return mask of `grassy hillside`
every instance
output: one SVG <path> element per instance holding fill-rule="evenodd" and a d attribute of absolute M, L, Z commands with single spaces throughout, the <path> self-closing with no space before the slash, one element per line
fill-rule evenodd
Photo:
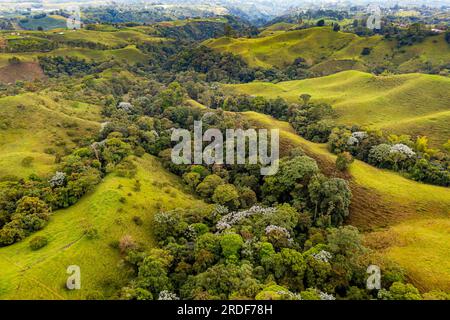
<path fill-rule="evenodd" d="M 93 136 L 100 130 L 100 109 L 96 106 L 90 106 L 75 102 L 62 100 L 56 101 L 46 94 L 24 94 L 0 99 L 0 147 L 2 151 L 0 155 L 0 178 L 11 175 L 22 178 L 28 176 L 32 173 L 47 174 L 54 166 L 56 153 L 64 154 L 65 150 L 69 150 L 77 145 L 80 139 Z M 25 168 L 21 162 L 26 156 L 34 159 L 31 166 Z"/>
<path fill-rule="evenodd" d="M 367 231 L 368 243 L 373 247 L 379 249 L 382 254 L 394 260 L 407 270 L 409 277 L 419 288 L 426 289 L 440 288 L 449 291 L 450 268 L 446 259 L 449 250 L 450 236 L 448 229 L 450 222 L 450 188 L 427 185 L 412 181 L 390 171 L 381 170 L 357 160 L 350 167 L 350 175 L 344 178 L 349 179 L 353 195 L 349 223 Z M 325 145 L 312 143 L 296 135 L 290 125 L 267 116 L 252 112 L 245 112 L 244 116 L 260 127 L 271 128 L 276 128 L 280 129 L 281 150 L 285 152 L 290 148 L 298 146 L 302 147 L 308 155 L 316 159 L 323 170 L 329 174 L 336 176 L 343 176 L 334 169 L 335 156 L 328 152 Z"/>
<path fill-rule="evenodd" d="M 128 280 L 126 269 L 121 263 L 119 251 L 111 247 L 111 243 L 128 234 L 146 249 L 152 246 L 151 223 L 153 214 L 162 208 L 166 210 L 177 208 L 194 208 L 205 204 L 182 191 L 182 185 L 176 177 L 166 172 L 155 158 L 147 155 L 134 160 L 138 167 L 137 176 L 132 179 L 119 177 L 111 173 L 92 193 L 86 196 L 71 208 L 54 212 L 48 226 L 34 235 L 47 236 L 50 244 L 37 251 L 32 251 L 28 246 L 29 239 L 11 246 L 0 249 L 0 267 L 2 271 L 2 280 L 0 284 L 0 299 L 73 299 L 108 298 Z M 78 265 L 81 269 L 81 290 L 70 291 L 64 288 L 67 277 L 66 270 L 69 265 Z M 88 228 L 95 228 L 98 232 L 98 239 L 88 239 L 83 232 Z M 134 187 L 135 178 L 141 181 L 141 191 L 135 192 Z M 136 215 L 143 220 L 143 224 L 139 226 L 132 221 Z M 120 201 L 121 197 L 126 198 L 125 204 Z"/>
<path fill-rule="evenodd" d="M 330 56 L 333 52 L 342 48 L 349 44 L 357 35 L 342 33 L 336 33 L 327 28 L 314 28 L 312 29 L 300 30 L 281 33 L 271 36 L 250 39 L 244 38 L 235 39 L 229 38 L 212 39 L 205 42 L 206 45 L 217 50 L 228 51 L 242 56 L 250 65 L 268 68 L 273 66 L 282 67 L 289 65 L 298 57 L 306 59 L 309 64 L 315 64 L 320 62 Z"/>
<path fill-rule="evenodd" d="M 147 35 L 137 29 L 132 30 L 132 29 L 102 31 L 88 30 L 81 29 L 83 30 L 71 30 L 58 33 L 47 33 L 50 39 L 62 42 L 77 41 L 86 41 L 106 46 L 110 48 L 124 47 L 131 44 L 141 43 L 144 42 L 165 41 L 165 39 Z"/>
<path fill-rule="evenodd" d="M 229 92 L 259 95 L 269 98 L 283 97 L 291 102 L 297 102 L 300 95 L 307 93 L 313 96 L 313 100 L 330 103 L 336 111 L 338 123 L 351 125 L 355 124 L 377 128 L 399 133 L 428 136 L 433 146 L 440 146 L 450 138 L 450 129 L 448 125 L 450 93 L 450 78 L 439 76 L 419 74 L 414 74 L 387 76 L 378 76 L 356 71 L 348 71 L 325 77 L 295 81 L 281 82 L 277 84 L 257 82 L 246 84 L 224 86 Z"/>
<path fill-rule="evenodd" d="M 277 31 L 273 31 L 269 28 L 262 33 L 262 37 L 250 39 L 244 38 L 235 39 L 229 38 L 212 39 L 205 42 L 205 45 L 217 50 L 230 52 L 242 56 L 246 62 L 251 65 L 265 68 L 274 67 L 282 68 L 293 63 L 296 58 L 304 58 L 311 65 L 311 70 L 318 75 L 327 75 L 341 71 L 354 69 L 363 71 L 367 71 L 377 67 L 392 67 L 397 70 L 405 73 L 422 71 L 428 68 L 428 64 L 434 67 L 441 66 L 446 66 L 450 58 L 450 46 L 445 40 L 444 35 L 429 37 L 423 42 L 408 46 L 397 48 L 395 40 L 387 40 L 380 36 L 366 37 L 360 37 L 352 33 L 334 32 L 330 27 L 320 27 L 301 30 L 289 31 L 278 30 L 277 26 L 272 26 Z M 368 48 L 371 52 L 367 55 L 361 54 L 364 48 Z"/>
<path fill-rule="evenodd" d="M 44 30 L 49 30 L 61 28 L 66 28 L 67 24 L 67 19 L 61 16 L 55 15 L 51 15 L 40 18 L 35 18 L 31 17 L 26 19 L 21 20 L 19 24 L 21 28 L 28 30 L 37 30 L 40 26 Z"/>

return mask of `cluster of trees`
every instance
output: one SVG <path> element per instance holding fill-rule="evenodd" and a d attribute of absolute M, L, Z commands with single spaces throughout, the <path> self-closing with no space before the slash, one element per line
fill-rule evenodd
<path fill-rule="evenodd" d="M 52 77 L 70 76 L 85 75 L 90 74 L 94 72 L 98 72 L 99 62 L 89 62 L 84 59 L 76 58 L 78 57 L 48 56 L 39 56 L 39 63 L 42 69 L 47 76 Z"/>
<path fill-rule="evenodd" d="M 362 131 L 356 126 L 352 128 L 345 127 L 335 128 L 329 138 L 329 147 L 331 151 L 338 154 L 344 152 L 348 152 L 358 159 L 366 162 L 380 168 L 385 168 L 404 173 L 412 179 L 432 184 L 444 186 L 450 186 L 450 159 L 448 153 L 441 152 L 438 150 L 429 148 L 427 137 L 419 137 L 413 141 L 409 135 L 390 135 L 386 137 L 380 130 L 370 130 Z"/>
<path fill-rule="evenodd" d="M 409 135 L 385 135 L 381 130 L 364 130 L 357 126 L 337 126 L 333 120 L 333 110 L 329 104 L 311 102 L 311 96 L 306 94 L 300 95 L 298 104 L 288 104 L 284 99 L 280 98 L 270 100 L 263 97 L 251 97 L 247 95 L 227 96 L 219 93 L 212 97 L 211 107 L 232 111 L 254 111 L 264 113 L 285 121 L 289 121 L 299 134 L 311 141 L 321 143 L 328 143 L 330 151 L 337 154 L 346 152 L 356 158 L 381 168 L 386 168 L 404 173 L 413 180 L 444 186 L 450 186 L 450 157 L 448 152 L 430 148 L 426 137 L 418 137 L 414 141 Z M 347 164 L 352 162 L 351 157 L 340 155 L 340 168 L 345 168 Z"/>
<path fill-rule="evenodd" d="M 196 208 L 184 211 L 178 210 L 156 214 L 152 225 L 154 235 L 158 242 L 159 248 L 144 251 L 129 235 L 120 239 L 119 246 L 125 262 L 135 278 L 120 291 L 118 298 L 139 300 L 176 299 L 236 299 L 279 300 L 390 299 L 423 299 L 415 287 L 406 283 L 403 270 L 393 264 L 387 264 L 382 267 L 381 291 L 366 289 L 367 267 L 373 259 L 370 250 L 363 246 L 359 230 L 350 226 L 335 228 L 314 228 L 304 213 L 287 204 L 270 207 L 254 206 L 247 210 L 233 211 L 219 205 L 209 208 Z M 435 292 L 429 296 L 445 298 L 445 293 Z"/>
<path fill-rule="evenodd" d="M 258 34 L 258 29 L 247 24 L 245 24 L 233 17 L 229 16 L 227 17 L 228 23 L 210 21 L 206 20 L 193 21 L 188 23 L 177 26 L 178 25 L 157 24 L 153 26 L 155 29 L 157 35 L 168 38 L 181 39 L 187 39 L 197 41 L 201 41 L 212 38 L 217 38 L 223 36 L 254 36 Z"/>
<path fill-rule="evenodd" d="M 27 37 L 12 39 L 8 39 L 6 46 L 0 48 L 2 52 L 12 53 L 29 52 L 47 52 L 58 48 L 58 44 L 56 42 L 48 40 L 43 38 L 34 37 Z"/>

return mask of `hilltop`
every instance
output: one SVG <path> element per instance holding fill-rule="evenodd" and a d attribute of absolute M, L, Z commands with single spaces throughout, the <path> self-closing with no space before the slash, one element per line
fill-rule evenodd
<path fill-rule="evenodd" d="M 249 65 L 258 67 L 267 68 L 275 67 L 282 68 L 289 66 L 298 58 L 305 59 L 313 73 L 318 76 L 327 75 L 345 70 L 354 70 L 367 71 L 388 69 L 404 73 L 425 71 L 431 68 L 441 68 L 445 69 L 450 58 L 450 45 L 446 42 L 443 34 L 425 38 L 423 42 L 398 48 L 396 41 L 386 39 L 379 35 L 367 37 L 361 37 L 353 33 L 335 32 L 329 27 L 318 27 L 299 30 L 289 30 L 289 25 L 279 25 L 274 27 L 270 27 L 257 38 L 232 38 L 226 37 L 208 40 L 203 43 L 213 49 L 240 55 Z M 282 31 L 287 27 L 288 31 Z M 276 32 L 270 31 L 275 28 Z"/>
<path fill-rule="evenodd" d="M 300 94 L 310 94 L 315 101 L 322 101 L 331 104 L 337 114 L 337 123 L 351 125 L 355 124 L 380 129 L 399 134 L 423 135 L 429 137 L 433 145 L 440 146 L 450 138 L 450 130 L 448 124 L 450 113 L 448 106 L 450 99 L 450 78 L 435 75 L 415 74 L 384 76 L 377 76 L 357 71 L 346 71 L 329 76 L 318 78 L 276 83 L 254 82 L 246 84 L 224 86 L 225 90 L 235 93 L 243 93 L 251 95 L 259 95 L 269 98 L 283 97 L 290 102 L 298 102 Z"/>

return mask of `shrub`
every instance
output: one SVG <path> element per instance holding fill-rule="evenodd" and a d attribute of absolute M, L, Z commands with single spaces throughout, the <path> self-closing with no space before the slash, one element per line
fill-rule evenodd
<path fill-rule="evenodd" d="M 135 224 L 139 226 L 140 226 L 144 223 L 143 222 L 142 218 L 138 216 L 134 216 L 132 219 Z"/>
<path fill-rule="evenodd" d="M 92 226 L 88 226 L 84 228 L 84 233 L 87 238 L 92 240 L 98 238 L 98 230 Z"/>
<path fill-rule="evenodd" d="M 126 235 L 122 237 L 119 242 L 119 248 L 122 254 L 123 253 L 124 253 L 128 251 L 128 250 L 135 249 L 137 246 L 134 240 L 131 235 Z"/>
<path fill-rule="evenodd" d="M 219 185 L 215 190 L 212 199 L 215 203 L 223 205 L 228 207 L 232 209 L 235 209 L 239 207 L 239 195 L 237 190 L 235 186 L 231 184 L 226 184 L 222 185 Z"/>
<path fill-rule="evenodd" d="M 21 162 L 21 165 L 24 167 L 31 167 L 32 163 L 34 160 L 34 158 L 30 156 L 26 156 L 28 157 L 23 158 Z"/>
<path fill-rule="evenodd" d="M 367 56 L 368 54 L 369 56 L 372 50 L 371 49 L 371 48 L 366 47 L 364 48 L 363 49 L 361 53 L 361 55 Z"/>
<path fill-rule="evenodd" d="M 48 240 L 46 237 L 42 236 L 37 236 L 30 240 L 29 245 L 29 247 L 33 250 L 37 250 L 42 248 L 48 244 Z"/>
<path fill-rule="evenodd" d="M 336 168 L 341 171 L 346 171 L 350 165 L 354 160 L 352 156 L 349 152 L 342 152 L 337 156 L 336 163 Z"/>

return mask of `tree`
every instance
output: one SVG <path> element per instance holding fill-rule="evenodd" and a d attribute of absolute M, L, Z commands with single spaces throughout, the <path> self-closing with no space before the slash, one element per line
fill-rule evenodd
<path fill-rule="evenodd" d="M 167 290 L 171 290 L 172 287 L 168 275 L 168 268 L 172 262 L 173 258 L 167 251 L 159 249 L 152 249 L 149 255 L 143 261 L 139 268 L 137 282 L 138 286 L 152 293 L 153 297 L 158 296 L 161 291 Z"/>
<path fill-rule="evenodd" d="M 21 63 L 21 61 L 18 57 L 15 56 L 11 57 L 8 61 L 9 63 L 13 65 L 17 65 Z"/>
<path fill-rule="evenodd" d="M 23 158 L 21 162 L 21 165 L 24 167 L 31 167 L 32 164 L 34 160 L 34 158 L 30 156 L 26 156 L 28 157 Z"/>
<path fill-rule="evenodd" d="M 280 162 L 280 166 L 277 175 L 266 177 L 263 187 L 262 185 L 263 198 L 269 202 L 277 202 L 279 203 L 288 202 L 294 198 L 300 199 L 302 191 L 305 189 L 313 175 L 319 172 L 319 169 L 315 160 L 306 156 L 300 156 L 289 159 L 282 159 Z"/>
<path fill-rule="evenodd" d="M 272 271 L 276 279 L 278 279 L 280 284 L 285 286 L 291 290 L 295 291 L 299 291 L 303 289 L 303 283 L 304 273 L 306 268 L 306 264 L 302 254 L 295 250 L 287 248 L 282 248 L 280 252 L 273 255 L 265 262 L 266 267 L 268 271 Z"/>
<path fill-rule="evenodd" d="M 333 26 L 333 31 L 337 32 L 341 30 L 341 26 L 337 23 L 334 23 Z"/>
<path fill-rule="evenodd" d="M 257 201 L 257 197 L 255 192 L 249 188 L 248 187 L 244 187 L 239 189 L 239 193 L 240 197 L 239 198 L 240 203 L 240 207 L 246 209 L 252 207 Z"/>
<path fill-rule="evenodd" d="M 321 19 L 317 21 L 316 25 L 319 27 L 323 27 L 325 24 L 325 20 L 323 19 Z"/>
<path fill-rule="evenodd" d="M 349 152 L 343 152 L 339 154 L 338 155 L 336 159 L 336 168 L 341 171 L 346 171 L 350 165 L 354 160 L 352 156 Z"/>
<path fill-rule="evenodd" d="M 236 209 L 240 206 L 239 199 L 239 195 L 237 190 L 235 186 L 231 184 L 225 184 L 223 185 L 219 185 L 215 190 L 212 199 L 215 203 L 223 205 L 228 207 L 231 209 Z"/>
<path fill-rule="evenodd" d="M 391 286 L 388 291 L 383 289 L 378 292 L 378 298 L 385 300 L 422 300 L 422 297 L 419 292 L 417 288 L 416 288 L 411 284 L 405 284 L 398 282 L 394 282 Z"/>
<path fill-rule="evenodd" d="M 38 198 L 34 197 L 24 197 L 18 202 L 16 212 L 12 216 L 12 220 L 20 221 L 21 228 L 30 232 L 36 231 L 42 229 L 48 220 L 49 219 L 50 209 L 46 203 Z"/>
<path fill-rule="evenodd" d="M 364 47 L 361 53 L 361 55 L 365 56 L 370 55 L 370 54 L 372 50 L 372 49 L 368 47 Z"/>
<path fill-rule="evenodd" d="M 312 180 L 308 186 L 309 196 L 315 207 L 314 214 L 315 221 L 320 220 L 321 223 L 330 224 L 336 226 L 341 225 L 349 214 L 349 208 L 352 196 L 352 194 L 348 184 L 345 180 L 338 178 L 333 178 L 329 179 L 321 175 L 317 175 Z"/>
<path fill-rule="evenodd" d="M 308 94 L 301 94 L 300 97 L 300 99 L 303 103 L 303 105 L 307 105 L 309 102 L 312 96 Z"/>
<path fill-rule="evenodd" d="M 186 183 L 191 189 L 192 190 L 196 190 L 197 185 L 200 183 L 201 179 L 201 177 L 199 173 L 195 172 L 188 172 L 183 175 L 183 179 Z"/>
<path fill-rule="evenodd" d="M 227 259 L 237 260 L 239 257 L 239 252 L 244 243 L 242 238 L 240 235 L 233 233 L 229 233 L 222 236 L 221 235 L 220 243 L 222 251 L 222 255 Z"/>
<path fill-rule="evenodd" d="M 368 162 L 373 165 L 382 168 L 390 168 L 392 165 L 392 159 L 390 154 L 391 148 L 391 146 L 387 144 L 381 144 L 371 148 L 369 153 Z"/>
<path fill-rule="evenodd" d="M 196 187 L 196 192 L 200 194 L 203 198 L 210 199 L 214 193 L 215 189 L 220 185 L 224 184 L 223 179 L 217 175 L 215 174 L 211 174 L 213 175 L 209 175 Z"/>

